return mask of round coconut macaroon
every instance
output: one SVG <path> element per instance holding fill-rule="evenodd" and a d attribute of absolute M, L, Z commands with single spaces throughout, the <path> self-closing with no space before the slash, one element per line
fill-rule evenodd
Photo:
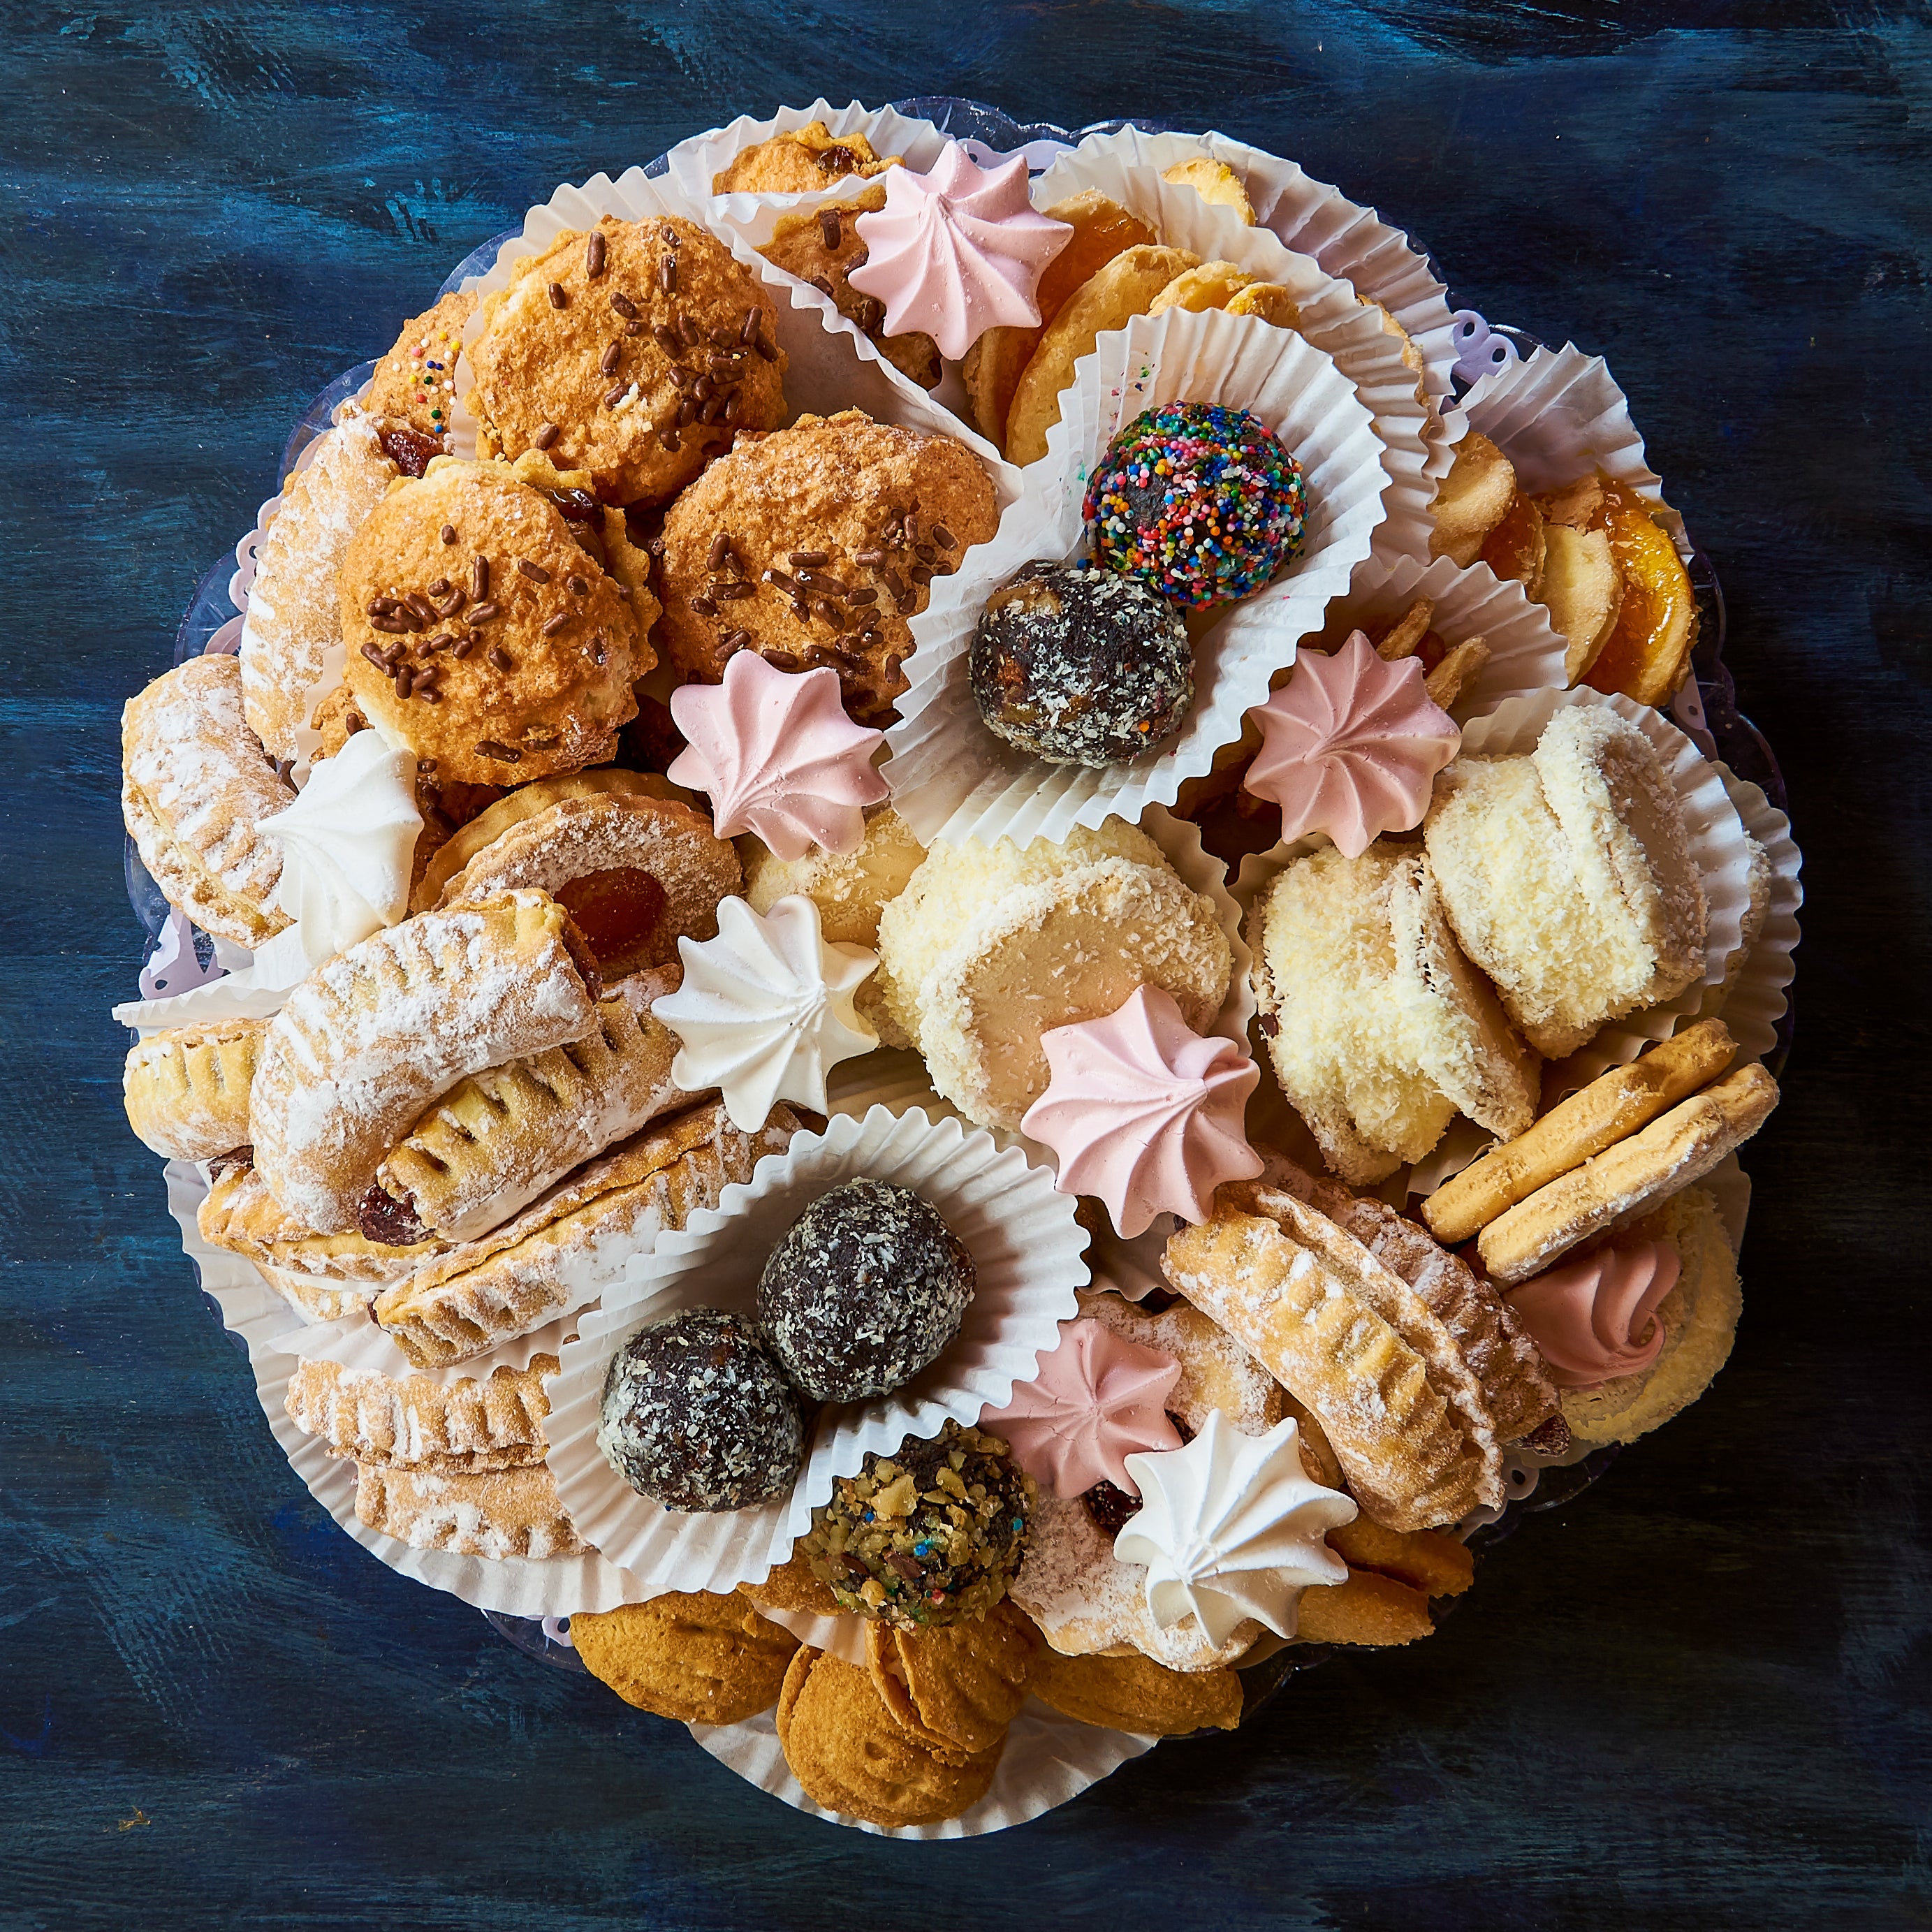
<path fill-rule="evenodd" d="M 598 1445 L 613 1468 L 637 1492 L 680 1511 L 713 1512 L 752 1508 L 786 1493 L 796 1480 L 803 1459 L 802 1424 L 796 1400 L 753 1327 L 737 1315 L 716 1310 L 692 1310 L 649 1324 L 630 1339 L 610 1360 L 601 1400 Z"/>
<path fill-rule="evenodd" d="M 880 920 L 880 973 L 886 1004 L 920 1048 L 935 1090 L 979 1125 L 1016 1130 L 1051 1077 L 1040 1038 L 1048 1029 L 1111 1015 L 1144 984 L 1170 993 L 1192 1030 L 1207 1033 L 1228 992 L 1233 954 L 1213 901 L 1186 885 L 1150 837 L 1115 818 L 1096 829 L 1076 828 L 1063 843 L 937 844 Z"/>

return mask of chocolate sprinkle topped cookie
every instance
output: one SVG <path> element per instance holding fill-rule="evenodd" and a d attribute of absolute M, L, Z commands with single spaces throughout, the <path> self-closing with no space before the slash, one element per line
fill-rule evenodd
<path fill-rule="evenodd" d="M 968 675 L 974 699 L 988 727 L 1003 740 L 1049 763 L 1099 768 L 1124 762 L 1160 745 L 1178 731 L 1193 694 L 1192 644 L 1177 610 L 1136 578 L 1100 571 L 1088 564 L 1032 562 L 994 591 L 983 608 L 970 651 Z"/>
<path fill-rule="evenodd" d="M 724 1311 L 695 1309 L 650 1324 L 634 1336 L 611 1360 L 602 1397 L 598 1442 L 604 1457 L 634 1490 L 670 1508 L 694 1512 L 739 1510 L 756 1506 L 787 1492 L 796 1479 L 803 1456 L 802 1422 L 796 1401 L 750 1324 Z"/>
<path fill-rule="evenodd" d="M 820 1401 L 854 1401 L 887 1393 L 908 1382 L 938 1356 L 956 1335 L 974 1291 L 976 1274 L 970 1254 L 935 1209 L 911 1189 L 862 1178 L 822 1196 L 790 1228 L 768 1259 L 758 1288 L 758 1316 L 772 1348 L 797 1388 Z"/>
<path fill-rule="evenodd" d="M 868 1454 L 858 1475 L 837 1479 L 831 1502 L 813 1511 L 812 1528 L 797 1546 L 843 1609 L 903 1628 L 943 1624 L 982 1616 L 1003 1598 L 1024 1556 L 1034 1486 L 1000 1438 L 950 1420 L 935 1438 L 907 1438 L 891 1459 Z"/>

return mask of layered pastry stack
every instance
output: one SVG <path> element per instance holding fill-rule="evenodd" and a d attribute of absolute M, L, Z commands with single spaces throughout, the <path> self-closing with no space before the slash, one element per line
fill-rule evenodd
<path fill-rule="evenodd" d="M 1406 241 L 1282 162 L 1214 137 L 1096 136 L 1043 175 L 860 108 L 717 131 L 676 151 L 669 175 L 563 191 L 490 272 L 416 317 L 287 479 L 257 548 L 238 652 L 190 658 L 129 700 L 123 730 L 127 830 L 172 909 L 170 992 L 128 1006 L 128 1116 L 193 1200 L 197 1250 L 246 1263 L 274 1384 L 313 1481 L 376 1552 L 476 1602 L 565 1618 L 587 1668 L 794 1802 L 887 1831 L 988 1829 L 1032 1815 L 1156 1738 L 1239 1722 L 1248 1670 L 1287 1643 L 1406 1644 L 1474 1578 L 1466 1536 L 1545 1468 L 1643 1434 L 1700 1395 L 1731 1348 L 1744 1187 L 1732 1156 L 1776 1105 L 1765 1016 L 1788 976 L 1796 859 L 1779 816 L 1699 747 L 1690 580 L 1639 442 L 1571 448 L 1536 359 L 1456 393 L 1443 293 Z"/>

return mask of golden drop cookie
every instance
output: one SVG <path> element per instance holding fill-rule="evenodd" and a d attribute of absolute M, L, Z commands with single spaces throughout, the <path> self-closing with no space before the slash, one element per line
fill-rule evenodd
<path fill-rule="evenodd" d="M 791 1659 L 779 1696 L 776 1726 L 788 1763 L 808 1796 L 829 1810 L 886 1827 L 934 1823 L 960 1815 L 986 1794 L 996 1772 L 1005 1738 L 960 1763 L 946 1762 L 901 1726 L 882 1702 L 866 1670 L 802 1646 Z"/>
<path fill-rule="evenodd" d="M 854 409 L 826 418 L 804 416 L 789 428 L 739 447 L 715 463 L 673 506 L 664 521 L 659 584 L 667 651 L 684 679 L 717 682 L 736 650 L 749 647 L 786 671 L 828 665 L 838 671 L 845 709 L 862 725 L 890 722 L 893 700 L 909 687 L 902 666 L 914 648 L 908 620 L 926 608 L 932 578 L 956 572 L 968 548 L 992 536 L 998 516 L 992 479 L 980 460 L 961 442 L 876 422 Z"/>
<path fill-rule="evenodd" d="M 1011 1603 L 1002 1601 L 981 1616 L 950 1624 L 908 1629 L 872 1621 L 866 1633 L 866 1666 L 874 1688 L 892 1716 L 912 1737 L 942 1757 L 961 1761 L 998 1746 L 1024 1701 L 1038 1635 L 1027 1617 Z"/>
<path fill-rule="evenodd" d="M 824 122 L 815 120 L 798 129 L 780 134 L 741 151 L 725 168 L 713 174 L 713 194 L 808 192 L 854 174 L 869 177 L 902 162 L 898 155 L 880 157 L 862 132 L 834 136 Z"/>
<path fill-rule="evenodd" d="M 614 754 L 619 728 L 637 712 L 632 682 L 655 662 L 632 608 L 635 596 L 606 574 L 576 542 L 563 515 L 545 494 L 500 466 L 437 458 L 422 479 L 398 484 L 358 531 L 344 559 L 339 586 L 349 686 L 360 712 L 392 742 L 407 746 L 436 782 L 508 785 L 602 761 Z"/>
<path fill-rule="evenodd" d="M 478 304 L 475 292 L 458 290 L 445 295 L 429 309 L 405 322 L 394 344 L 378 363 L 362 405 L 367 415 L 376 419 L 385 453 L 406 474 L 421 476 L 430 457 L 448 452 L 456 371 L 463 333 Z"/>
<path fill-rule="evenodd" d="M 544 251 L 517 261 L 509 286 L 484 298 L 482 329 L 466 351 L 474 382 L 465 400 L 482 426 L 479 447 L 513 458 L 530 449 L 546 452 L 557 464 L 590 472 L 596 494 L 607 503 L 656 505 L 673 498 L 740 430 L 772 430 L 784 420 L 784 353 L 777 346 L 777 307 L 755 278 L 717 238 L 687 219 L 666 217 L 634 224 L 604 216 L 591 231 L 565 231 Z"/>
<path fill-rule="evenodd" d="M 1078 1721 L 1145 1736 L 1183 1736 L 1210 1727 L 1233 1730 L 1239 1723 L 1244 1701 L 1240 1678 L 1232 1669 L 1185 1672 L 1172 1670 L 1147 1657 L 1092 1654 L 1070 1657 L 1044 1648 L 1036 1661 L 1032 1688 L 1044 1703 Z"/>
<path fill-rule="evenodd" d="M 674 1592 L 604 1612 L 580 1612 L 570 1618 L 570 1639 L 586 1668 L 631 1705 L 681 1723 L 713 1724 L 736 1723 L 769 1708 L 777 1700 L 797 1641 L 787 1631 L 762 1617 L 736 1593 Z"/>

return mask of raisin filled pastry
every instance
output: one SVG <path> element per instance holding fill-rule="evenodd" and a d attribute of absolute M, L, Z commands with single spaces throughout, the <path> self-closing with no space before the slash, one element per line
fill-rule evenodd
<path fill-rule="evenodd" d="M 246 1145 L 250 1139 L 249 1101 L 254 1072 L 266 1021 L 242 1018 L 190 1025 L 153 1034 L 129 1050 L 124 1066 L 124 1103 L 131 1127 L 146 1145 L 168 1158 L 202 1161 Z"/>
<path fill-rule="evenodd" d="M 368 1199 L 383 1160 L 433 1103 L 467 1076 L 580 1039 L 596 1027 L 600 984 L 587 947 L 562 908 L 544 892 L 518 890 L 446 911 L 419 915 L 360 941 L 297 986 L 267 1029 L 252 1089 L 250 1114 L 256 1166 L 277 1201 L 316 1232 L 346 1233 L 363 1228 L 365 1208 L 382 1216 L 388 1197 Z"/>
<path fill-rule="evenodd" d="M 288 926 L 290 920 L 269 903 L 283 868 L 280 850 L 257 832 L 260 823 L 292 804 L 297 794 L 269 760 L 244 716 L 239 666 L 231 656 L 193 658 L 153 682 L 126 704 L 122 718 L 124 820 L 146 867 L 169 901 L 205 931 L 254 950 Z"/>
<path fill-rule="evenodd" d="M 244 1256 L 311 1320 L 329 1320 L 368 1304 L 383 1286 L 400 1280 L 447 1249 L 448 1244 L 433 1239 L 414 1242 L 387 1240 L 356 1230 L 324 1234 L 310 1228 L 282 1208 L 254 1166 L 245 1160 L 220 1166 L 197 1211 L 199 1232 L 209 1244 Z M 340 1288 L 356 1291 L 346 1297 L 334 1296 L 334 1312 L 324 1312 L 316 1296 Z"/>

